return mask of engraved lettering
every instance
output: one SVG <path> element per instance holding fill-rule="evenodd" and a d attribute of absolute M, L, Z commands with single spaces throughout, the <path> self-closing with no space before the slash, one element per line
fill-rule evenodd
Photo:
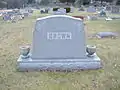
<path fill-rule="evenodd" d="M 72 33 L 70 32 L 47 32 L 47 39 L 50 40 L 68 40 L 72 39 Z"/>

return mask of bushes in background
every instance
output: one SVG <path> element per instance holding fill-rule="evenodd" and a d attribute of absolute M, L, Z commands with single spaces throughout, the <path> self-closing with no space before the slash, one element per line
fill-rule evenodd
<path fill-rule="evenodd" d="M 53 8 L 53 11 L 56 11 L 60 8 Z"/>
<path fill-rule="evenodd" d="M 66 13 L 70 13 L 71 12 L 71 8 L 70 7 L 66 7 L 63 9 L 66 9 Z M 53 11 L 56 11 L 61 8 L 53 8 Z"/>
<path fill-rule="evenodd" d="M 66 13 L 69 13 L 71 10 L 71 8 L 69 7 L 63 9 L 66 9 Z"/>

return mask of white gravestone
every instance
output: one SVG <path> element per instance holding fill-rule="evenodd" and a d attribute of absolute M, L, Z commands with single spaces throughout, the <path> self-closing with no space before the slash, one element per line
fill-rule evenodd
<path fill-rule="evenodd" d="M 56 11 L 54 11 L 54 15 L 66 15 L 66 10 L 67 9 L 61 8 Z"/>
<path fill-rule="evenodd" d="M 96 11 L 95 7 L 93 6 L 89 6 L 87 10 L 87 12 L 91 13 L 95 13 Z"/>
<path fill-rule="evenodd" d="M 69 12 L 73 13 L 74 11 L 74 7 L 70 7 L 71 9 L 71 11 Z"/>
<path fill-rule="evenodd" d="M 92 57 L 88 57 L 86 51 L 86 45 L 85 38 L 84 25 L 81 19 L 78 19 L 70 16 L 62 15 L 52 15 L 54 16 L 49 16 L 38 19 L 37 19 L 34 32 L 33 33 L 33 39 L 32 48 L 28 58 L 24 59 L 23 59 L 21 55 L 18 60 L 18 68 L 21 70 L 33 70 L 37 69 L 44 70 L 48 69 L 59 70 L 63 70 L 82 69 L 94 69 L 99 68 L 101 67 L 101 63 L 99 58 L 96 54 Z"/>

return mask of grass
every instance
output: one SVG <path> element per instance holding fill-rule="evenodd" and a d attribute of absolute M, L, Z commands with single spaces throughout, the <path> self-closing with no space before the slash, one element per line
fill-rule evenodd
<path fill-rule="evenodd" d="M 31 44 L 32 40 L 32 31 L 34 30 L 34 26 L 36 18 L 48 15 L 49 14 L 43 15 L 39 15 L 39 13 L 35 12 L 33 16 L 30 17 L 16 23 L 4 22 L 1 18 L 0 21 L 0 90 L 120 90 L 120 46 L 119 41 L 120 43 L 120 38 L 116 39 L 94 39 L 96 38 L 91 39 L 87 38 L 87 44 L 95 44 L 97 47 L 97 52 L 99 56 L 102 60 L 104 66 L 103 69 L 97 70 L 93 70 L 74 72 L 17 72 L 16 67 L 17 59 L 19 55 L 19 46 L 22 45 L 27 44 Z M 86 25 L 87 31 L 86 29 L 86 34 L 90 35 L 101 31 L 111 31 L 120 32 L 120 22 L 119 20 L 115 20 L 108 22 L 104 20 L 99 20 L 97 21 L 86 21 Z M 77 15 L 75 12 L 74 15 Z M 81 14 L 79 13 L 78 13 L 79 16 Z"/>

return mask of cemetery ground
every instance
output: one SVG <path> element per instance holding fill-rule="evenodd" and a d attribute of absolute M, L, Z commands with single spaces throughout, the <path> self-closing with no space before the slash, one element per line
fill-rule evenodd
<path fill-rule="evenodd" d="M 32 33 L 34 29 L 34 26 L 36 18 L 44 16 L 45 15 L 39 16 L 37 12 L 32 16 L 24 19 L 15 23 L 6 22 L 1 19 L 0 20 L 0 90 L 120 90 L 120 42 L 120 38 L 114 39 L 107 38 L 105 39 L 100 39 L 92 38 L 94 39 L 87 38 L 87 44 L 92 44 L 97 46 L 97 52 L 102 61 L 104 66 L 102 69 L 96 70 L 90 70 L 75 72 L 77 71 L 71 72 L 19 72 L 16 70 L 16 66 L 17 60 L 19 56 L 19 46 L 22 45 L 31 44 L 32 40 Z M 111 31 L 120 33 L 120 20 L 113 20 L 108 22 L 104 20 L 99 20 L 95 21 L 85 21 L 87 30 L 86 31 L 87 35 L 90 35 L 98 32 L 105 31 Z M 74 14 L 77 15 L 77 13 Z"/>

